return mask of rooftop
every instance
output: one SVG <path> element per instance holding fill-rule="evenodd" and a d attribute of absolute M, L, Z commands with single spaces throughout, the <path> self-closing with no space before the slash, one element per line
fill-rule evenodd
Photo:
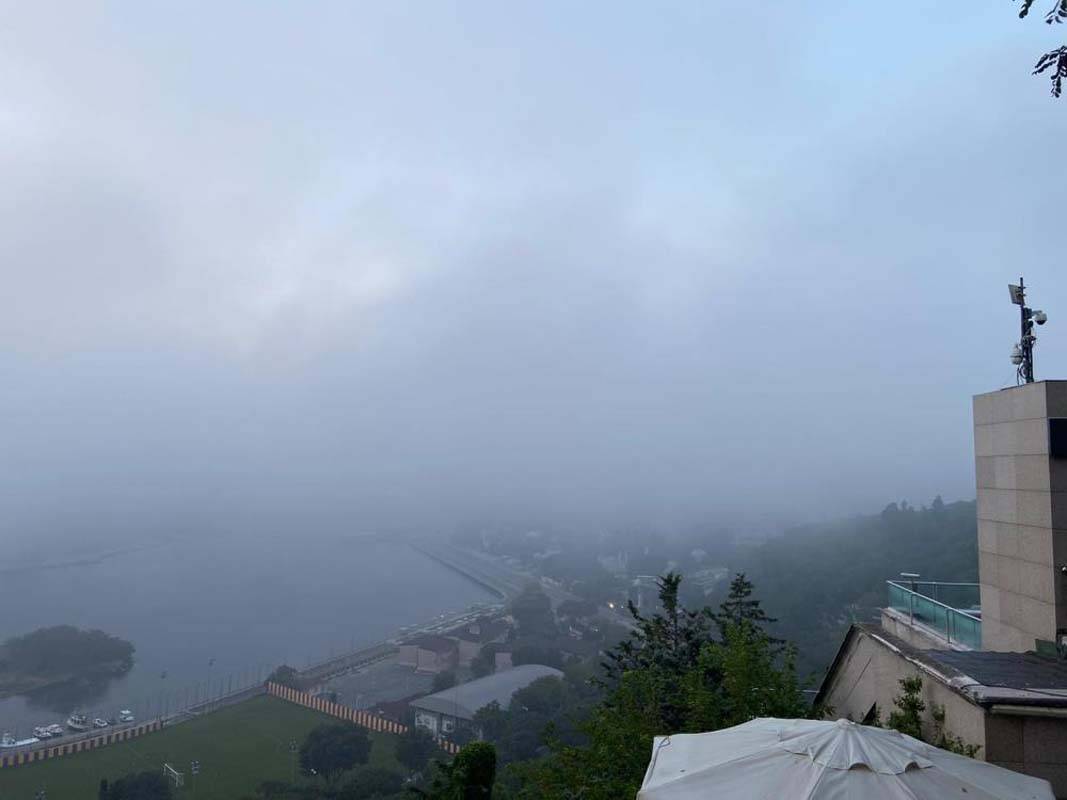
<path fill-rule="evenodd" d="M 997 706 L 1067 707 L 1067 661 L 1033 653 L 943 650 L 921 650 L 877 626 L 859 623 L 851 626 L 814 702 L 820 703 L 839 662 L 848 650 L 852 638 L 857 635 L 867 636 L 879 644 L 898 653 L 927 676 L 949 687 L 977 705 L 985 707 Z"/>
<path fill-rule="evenodd" d="M 456 644 L 453 640 L 440 635 L 426 634 L 401 642 L 401 646 L 408 645 L 414 645 L 422 649 L 428 650 L 439 653 L 448 653 L 456 650 Z"/>
<path fill-rule="evenodd" d="M 506 708 L 515 692 L 544 677 L 562 677 L 563 673 L 557 669 L 542 665 L 524 664 L 414 700 L 409 704 L 414 708 L 471 720 L 477 711 L 495 701 Z"/>
<path fill-rule="evenodd" d="M 1030 653 L 979 651 L 926 651 L 938 664 L 956 671 L 958 675 L 965 676 L 975 682 L 962 688 L 982 705 L 988 702 L 1011 703 L 1025 705 L 1067 705 L 1067 662 L 1057 658 Z"/>
<path fill-rule="evenodd" d="M 490 642 L 505 634 L 510 629 L 508 624 L 504 619 L 486 616 L 464 624 L 446 633 L 447 636 L 470 642 L 483 643 Z"/>

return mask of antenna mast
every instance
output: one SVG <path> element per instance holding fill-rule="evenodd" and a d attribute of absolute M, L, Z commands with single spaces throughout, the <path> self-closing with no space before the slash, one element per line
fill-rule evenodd
<path fill-rule="evenodd" d="M 1019 285 L 1009 284 L 1009 292 L 1012 303 L 1020 306 L 1021 337 L 1019 342 L 1014 345 L 1011 358 L 1012 363 L 1017 365 L 1017 384 L 1034 383 L 1033 356 L 1033 348 L 1037 338 L 1033 333 L 1033 324 L 1043 325 L 1047 320 L 1047 316 L 1044 311 L 1031 309 L 1026 306 L 1024 279 L 1020 277 Z"/>

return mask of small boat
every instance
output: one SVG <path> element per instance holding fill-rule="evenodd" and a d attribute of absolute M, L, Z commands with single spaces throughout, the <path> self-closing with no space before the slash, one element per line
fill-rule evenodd
<path fill-rule="evenodd" d="M 35 727 L 33 730 L 33 735 L 39 739 L 44 739 L 51 738 L 52 734 L 49 729 L 49 728 L 45 726 Z"/>
<path fill-rule="evenodd" d="M 109 725 L 108 721 L 101 718 L 95 718 L 92 722 L 93 728 L 105 728 Z"/>
<path fill-rule="evenodd" d="M 0 737 L 0 749 L 6 749 L 26 746 L 38 743 L 41 740 L 32 737 L 27 739 L 17 740 L 9 733 L 5 732 Z"/>
<path fill-rule="evenodd" d="M 48 731 L 51 737 L 59 737 L 64 735 L 65 731 L 62 725 L 58 724 L 54 724 L 47 726 L 46 731 Z"/>
<path fill-rule="evenodd" d="M 124 709 L 119 712 L 118 719 L 120 723 L 130 723 L 134 721 L 134 716 L 132 712 L 128 709 Z"/>
<path fill-rule="evenodd" d="M 90 729 L 90 723 L 88 719 L 84 714 L 72 713 L 66 723 L 68 728 L 74 731 L 82 732 Z"/>

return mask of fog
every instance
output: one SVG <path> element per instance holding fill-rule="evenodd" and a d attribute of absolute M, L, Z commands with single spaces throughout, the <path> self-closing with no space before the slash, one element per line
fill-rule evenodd
<path fill-rule="evenodd" d="M 726 521 L 737 527 L 877 511 L 892 499 L 973 498 L 970 395 L 1015 383 L 1008 357 L 1018 326 L 1005 286 L 1025 274 L 1034 306 L 1050 312 L 1035 355 L 1038 377 L 1067 377 L 1067 302 L 1061 218 L 1065 108 L 1028 69 L 1059 33 L 999 2 L 984 8 L 903 4 L 547 3 L 57 4 L 6 3 L 0 33 L 0 416 L 2 433 L 0 543 L 9 549 L 62 538 L 266 527 L 309 535 L 325 530 L 446 532 L 464 524 L 558 522 L 578 529 Z"/>

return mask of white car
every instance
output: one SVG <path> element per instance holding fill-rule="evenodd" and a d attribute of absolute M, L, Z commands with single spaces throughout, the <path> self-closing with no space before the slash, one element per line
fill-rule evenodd
<path fill-rule="evenodd" d="M 128 709 L 124 709 L 119 712 L 119 716 L 118 718 L 120 723 L 129 723 L 134 721 L 134 716 L 132 712 Z"/>
<path fill-rule="evenodd" d="M 95 718 L 92 723 L 94 728 L 104 728 L 108 727 L 109 723 L 105 720 L 100 718 Z"/>

